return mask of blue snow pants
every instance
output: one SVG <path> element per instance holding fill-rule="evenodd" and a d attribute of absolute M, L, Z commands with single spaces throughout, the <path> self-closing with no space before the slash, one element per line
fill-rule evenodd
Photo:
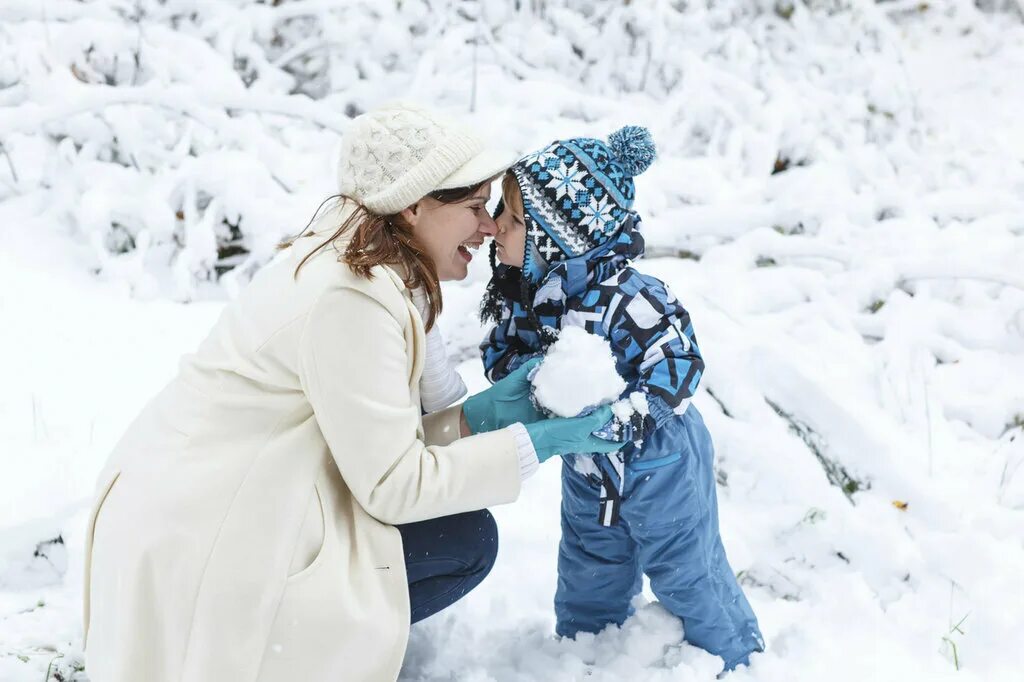
<path fill-rule="evenodd" d="M 562 474 L 562 536 L 559 549 L 557 589 L 555 599 L 558 635 L 573 637 L 579 632 L 598 632 L 611 623 L 620 624 L 632 613 L 631 599 L 641 591 L 643 573 L 649 577 L 652 591 L 664 607 L 683 621 L 685 640 L 723 658 L 726 671 L 749 662 L 749 653 L 763 650 L 763 641 L 755 616 L 730 567 L 720 537 L 711 438 L 698 411 L 692 404 L 682 416 L 675 417 L 656 431 L 636 457 L 628 457 L 618 524 L 603 527 L 598 520 L 600 476 L 576 472 L 572 457 L 564 458 Z M 600 468 L 611 466 L 603 455 L 595 458 Z M 643 456 L 651 450 L 657 457 Z"/>

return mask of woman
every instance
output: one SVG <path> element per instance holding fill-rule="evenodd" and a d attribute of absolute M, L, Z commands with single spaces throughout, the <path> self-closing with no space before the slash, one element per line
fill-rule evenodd
<path fill-rule="evenodd" d="M 398 105 L 359 116 L 343 138 L 340 200 L 229 304 L 198 352 L 183 359 L 178 376 L 158 394 L 129 427 L 103 472 L 87 536 L 85 602 L 87 668 L 93 682 L 187 682 L 396 679 L 411 621 L 445 607 L 482 578 L 494 557 L 494 524 L 484 511 L 473 517 L 454 516 L 517 499 L 521 482 L 546 458 L 567 452 L 614 447 L 590 435 L 610 414 L 546 421 L 533 409 L 523 371 L 458 405 L 423 417 L 418 386 L 425 362 L 425 336 L 441 309 L 439 280 L 465 278 L 472 248 L 496 230 L 485 208 L 492 178 L 504 171 L 510 159 L 492 154 L 466 127 L 414 106 Z M 433 548 L 449 562 L 414 562 Z M 413 303 L 412 290 L 426 300 L 425 320 Z M 493 540 L 481 543 L 477 527 Z"/>

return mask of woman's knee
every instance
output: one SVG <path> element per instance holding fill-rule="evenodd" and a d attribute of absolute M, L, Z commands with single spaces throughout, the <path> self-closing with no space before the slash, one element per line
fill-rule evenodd
<path fill-rule="evenodd" d="M 496 560 L 498 544 L 498 532 L 496 522 L 487 509 L 457 514 L 439 519 L 441 535 L 436 541 L 445 547 L 449 555 L 458 556 L 465 567 L 466 574 L 476 576 L 479 581 L 488 574 Z"/>
<path fill-rule="evenodd" d="M 407 562 L 426 558 L 449 557 L 461 563 L 469 573 L 488 572 L 496 560 L 498 544 L 498 530 L 493 516 L 486 510 L 478 510 L 397 526 L 402 536 Z"/>
<path fill-rule="evenodd" d="M 498 549 L 498 528 L 494 518 L 487 509 L 470 513 L 467 535 L 465 539 L 466 544 L 477 549 L 476 566 L 481 575 L 481 579 L 489 573 L 496 561 Z"/>

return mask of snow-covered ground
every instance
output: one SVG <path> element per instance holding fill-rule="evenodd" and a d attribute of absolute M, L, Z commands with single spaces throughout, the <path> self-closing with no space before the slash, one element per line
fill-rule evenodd
<path fill-rule="evenodd" d="M 1017 680 L 1024 662 L 1024 254 L 1024 26 L 1019 13 L 981 14 L 966 0 L 873 3 L 860 0 L 680 3 L 486 2 L 252 2 L 7 0 L 0 13 L 0 681 L 82 680 L 80 605 L 84 518 L 96 473 L 126 423 L 204 335 L 222 306 L 283 235 L 298 231 L 332 187 L 336 137 L 350 114 L 402 93 L 465 112 L 471 103 L 499 140 L 526 152 L 562 135 L 605 135 L 626 122 L 650 126 L 662 156 L 637 182 L 650 256 L 637 267 L 665 280 L 690 311 L 708 367 L 695 403 L 716 439 L 722 535 L 769 646 L 731 680 Z M 520 502 L 494 510 L 502 533 L 499 560 L 491 576 L 461 603 L 414 628 L 402 680 L 707 680 L 721 662 L 681 642 L 681 625 L 652 602 L 621 628 L 571 642 L 552 638 L 559 495 L 557 462 L 548 462 L 526 486 Z M 473 316 L 489 269 L 479 257 L 467 282 L 446 284 L 443 330 L 471 390 L 485 385 L 474 350 L 484 332 Z"/>

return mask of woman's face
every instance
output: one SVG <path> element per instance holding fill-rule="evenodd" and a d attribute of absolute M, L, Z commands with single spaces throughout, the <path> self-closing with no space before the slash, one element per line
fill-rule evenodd
<path fill-rule="evenodd" d="M 502 263 L 507 265 L 522 268 L 524 263 L 526 236 L 525 222 L 520 208 L 511 206 L 510 203 L 506 203 L 503 212 L 496 218 L 497 232 L 495 238 L 496 246 L 496 257 Z"/>
<path fill-rule="evenodd" d="M 486 237 L 496 235 L 497 227 L 485 208 L 490 196 L 490 183 L 485 183 L 476 193 L 461 202 L 446 204 L 430 197 L 425 197 L 412 206 L 402 210 L 401 214 L 412 227 L 414 235 L 427 254 L 434 262 L 440 281 L 461 280 L 467 276 L 469 264 L 475 251 L 480 247 Z"/>

